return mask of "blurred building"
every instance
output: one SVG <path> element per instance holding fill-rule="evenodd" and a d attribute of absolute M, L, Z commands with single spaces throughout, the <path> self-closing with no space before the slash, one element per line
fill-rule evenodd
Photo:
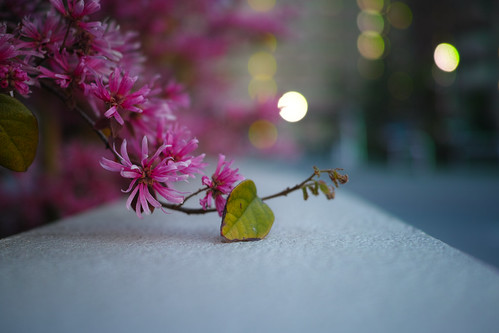
<path fill-rule="evenodd" d="M 499 2 L 489 0 L 470 1 L 360 0 L 322 0 L 305 3 L 295 2 L 300 7 L 300 16 L 294 24 L 295 37 L 289 42 L 277 43 L 275 54 L 277 65 L 276 83 L 279 91 L 296 90 L 305 95 L 310 105 L 307 117 L 298 124 L 289 125 L 309 153 L 323 156 L 331 154 L 346 165 L 367 162 L 379 162 L 424 167 L 453 163 L 484 163 L 496 165 L 499 161 L 499 127 L 498 70 Z M 447 61 L 456 62 L 457 67 L 440 69 L 435 59 L 436 46 L 444 42 L 455 48 L 447 53 Z"/>

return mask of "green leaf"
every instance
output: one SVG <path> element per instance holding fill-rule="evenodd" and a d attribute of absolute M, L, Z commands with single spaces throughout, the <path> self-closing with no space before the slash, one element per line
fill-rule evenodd
<path fill-rule="evenodd" d="M 324 181 L 320 180 L 318 183 L 321 191 L 326 197 L 329 200 L 334 199 L 334 188 L 328 186 Z"/>
<path fill-rule="evenodd" d="M 24 106 L 21 102 L 14 98 L 4 94 L 0 94 L 0 165 L 14 171 L 26 171 L 33 161 L 35 157 L 38 144 L 38 124 L 36 119 L 32 112 Z"/>
<path fill-rule="evenodd" d="M 314 184 L 309 187 L 311 192 L 312 192 L 313 195 L 318 196 L 319 194 L 319 188 L 317 180 L 316 182 L 315 180 Z"/>
<path fill-rule="evenodd" d="M 256 186 L 252 180 L 245 180 L 235 187 L 228 197 L 221 225 L 221 235 L 228 241 L 246 241 L 263 239 L 269 233 L 274 221 L 274 215 L 272 211 L 257 195 Z"/>
<path fill-rule="evenodd" d="M 309 195 L 308 194 L 307 187 L 305 186 L 302 187 L 303 197 L 305 201 L 308 200 Z"/>

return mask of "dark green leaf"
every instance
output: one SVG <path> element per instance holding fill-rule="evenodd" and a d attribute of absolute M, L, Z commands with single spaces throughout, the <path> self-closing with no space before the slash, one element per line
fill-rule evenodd
<path fill-rule="evenodd" d="M 32 112 L 25 107 L 21 102 L 14 98 L 4 94 L 0 94 L 0 165 L 5 167 L 14 171 L 26 171 L 33 161 L 35 157 L 38 143 L 38 124 L 36 119 Z"/>

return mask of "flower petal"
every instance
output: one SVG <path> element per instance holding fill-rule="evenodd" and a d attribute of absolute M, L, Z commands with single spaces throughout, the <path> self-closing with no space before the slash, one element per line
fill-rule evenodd
<path fill-rule="evenodd" d="M 126 162 L 128 166 L 132 166 L 133 165 L 131 162 L 127 152 L 127 142 L 125 138 L 122 143 L 120 152 L 122 157 Z"/>
<path fill-rule="evenodd" d="M 119 87 L 120 70 L 117 68 L 115 68 L 114 72 L 110 75 L 109 80 L 109 89 L 111 92 L 116 93 Z"/>
<path fill-rule="evenodd" d="M 142 152 L 141 159 L 141 164 L 142 166 L 146 166 L 146 164 L 148 156 L 148 145 L 147 136 L 144 136 L 142 141 L 141 154 Z"/>
<path fill-rule="evenodd" d="M 131 204 L 133 200 L 136 195 L 139 188 L 137 187 L 135 187 L 135 188 L 130 194 L 126 202 L 126 208 L 129 210 L 131 210 Z"/>
<path fill-rule="evenodd" d="M 114 161 L 112 161 L 106 158 L 101 158 L 100 163 L 101 166 L 108 171 L 119 172 L 123 169 L 123 165 Z"/>
<path fill-rule="evenodd" d="M 177 191 L 175 189 L 163 186 L 158 183 L 154 183 L 153 186 L 154 190 L 165 199 L 170 202 L 175 203 L 182 203 L 184 199 L 183 196 L 179 195 Z"/>
<path fill-rule="evenodd" d="M 151 194 L 148 187 L 144 187 L 147 189 L 144 192 L 144 194 L 147 200 L 153 207 L 157 208 L 161 207 L 161 205 Z"/>
<path fill-rule="evenodd" d="M 150 194 L 145 184 L 139 184 L 139 190 L 138 201 L 139 201 L 143 211 L 144 211 L 146 215 L 150 215 L 151 213 L 151 211 L 150 211 L 147 199 L 147 194 L 151 195 Z"/>

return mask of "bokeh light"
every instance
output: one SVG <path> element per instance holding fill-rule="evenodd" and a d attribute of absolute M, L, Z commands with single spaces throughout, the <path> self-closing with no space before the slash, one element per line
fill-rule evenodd
<path fill-rule="evenodd" d="M 269 79 L 273 77 L 276 72 L 276 61 L 273 55 L 269 53 L 265 52 L 257 52 L 251 56 L 248 62 L 248 71 L 253 78 L 260 79 Z"/>
<path fill-rule="evenodd" d="M 286 93 L 279 99 L 278 103 L 278 107 L 280 110 L 280 116 L 285 120 L 289 122 L 295 122 L 299 121 L 304 118 L 307 112 L 308 108 L 308 104 L 306 99 L 303 95 L 295 91 L 291 91 Z"/>
<path fill-rule="evenodd" d="M 384 0 L 357 0 L 357 3 L 360 9 L 365 10 L 369 10 L 374 11 L 381 12 L 384 6 Z"/>
<path fill-rule="evenodd" d="M 456 48 L 452 45 L 448 43 L 440 43 L 436 48 L 434 52 L 434 60 L 436 65 L 442 70 L 446 72 L 450 72 L 454 71 L 457 67 L 460 59 L 459 54 Z"/>
<path fill-rule="evenodd" d="M 251 124 L 248 133 L 248 137 L 252 145 L 260 149 L 266 149 L 272 147 L 276 143 L 278 135 L 277 129 L 275 125 L 269 121 L 261 119 L 263 120 L 258 120 Z"/>
<path fill-rule="evenodd" d="M 411 10 L 406 3 L 398 2 L 398 1 L 390 4 L 387 10 L 386 16 L 391 25 L 396 28 L 401 29 L 406 29 L 412 24 L 413 15 Z"/>
<path fill-rule="evenodd" d="M 263 12 L 267 12 L 271 10 L 275 7 L 276 1 L 277 0 L 247 0 L 248 3 L 251 8 L 256 11 Z"/>
<path fill-rule="evenodd" d="M 382 57 L 385 51 L 385 42 L 382 36 L 378 33 L 370 31 L 367 31 L 358 36 L 357 44 L 358 50 L 363 57 L 367 59 L 374 60 L 378 59 Z"/>
<path fill-rule="evenodd" d="M 360 31 L 363 32 L 371 31 L 380 34 L 384 31 L 384 19 L 382 15 L 378 12 L 374 11 L 361 11 L 357 17 L 357 25 Z"/>

